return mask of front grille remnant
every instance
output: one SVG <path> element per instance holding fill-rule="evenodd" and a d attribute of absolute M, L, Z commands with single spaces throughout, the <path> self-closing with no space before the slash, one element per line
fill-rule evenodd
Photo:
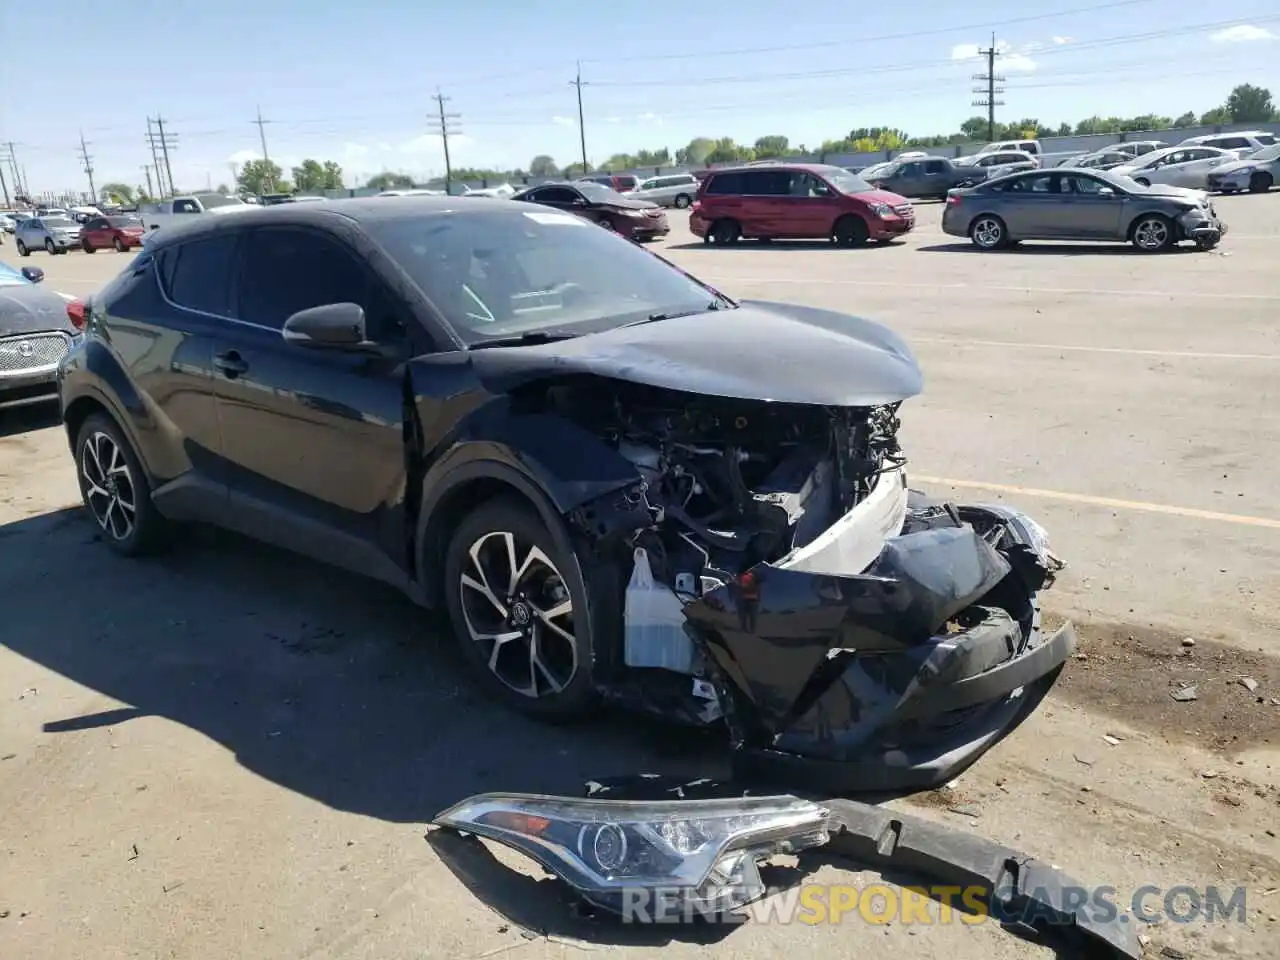
<path fill-rule="evenodd" d="M 62 333 L 41 333 L 27 336 L 20 336 L 0 339 L 0 375 L 11 373 L 21 373 L 57 364 L 68 352 L 70 343 L 69 338 Z"/>

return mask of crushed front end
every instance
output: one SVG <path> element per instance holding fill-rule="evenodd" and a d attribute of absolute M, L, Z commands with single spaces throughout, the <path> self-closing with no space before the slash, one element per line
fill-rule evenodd
<path fill-rule="evenodd" d="M 635 485 L 576 509 L 570 520 L 598 562 L 592 589 L 616 605 L 618 632 L 602 645 L 621 653 L 601 656 L 598 683 L 616 700 L 697 724 L 727 722 L 740 774 L 830 794 L 928 788 L 955 776 L 1028 714 L 1055 680 L 1076 645 L 1072 626 L 1042 632 L 1037 597 L 1061 567 L 1035 521 L 1002 506 L 952 505 L 909 490 L 898 438 L 898 403 L 846 408 L 716 398 L 591 378 L 554 387 L 540 402 L 590 427 L 638 470 Z"/>

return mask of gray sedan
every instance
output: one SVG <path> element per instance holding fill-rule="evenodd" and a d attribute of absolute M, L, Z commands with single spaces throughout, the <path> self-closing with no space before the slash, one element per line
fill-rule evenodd
<path fill-rule="evenodd" d="M 16 248 L 20 256 L 28 256 L 31 251 L 42 248 L 51 254 L 65 253 L 72 247 L 80 245 L 81 225 L 66 216 L 46 216 L 24 220 L 16 227 Z"/>
<path fill-rule="evenodd" d="M 1008 175 L 976 187 L 950 191 L 945 207 L 941 226 L 948 235 L 969 237 L 981 250 L 995 250 L 1026 240 L 1065 240 L 1130 242 L 1141 251 L 1164 251 L 1187 239 L 1206 250 L 1215 247 L 1228 228 L 1218 217 L 1206 192 L 1177 187 L 1141 185 L 1130 179 L 1103 171 L 1065 168 Z"/>

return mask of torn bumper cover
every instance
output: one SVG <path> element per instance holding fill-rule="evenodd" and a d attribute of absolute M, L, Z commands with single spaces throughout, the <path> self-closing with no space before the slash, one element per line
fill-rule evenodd
<path fill-rule="evenodd" d="M 953 506 L 907 491 L 901 471 L 886 471 L 870 496 L 818 539 L 775 563 L 760 563 L 685 607 L 688 628 L 710 659 L 722 692 L 740 776 L 831 794 L 930 787 L 954 777 L 1024 718 L 1052 685 L 1077 644 L 1070 623 L 1047 636 L 1042 633 L 1035 597 L 1062 565 L 1050 551 L 1044 531 L 1025 516 L 1001 506 Z M 832 570 L 862 570 L 850 576 Z"/>
<path fill-rule="evenodd" d="M 664 800 L 585 799 L 493 793 L 470 797 L 436 816 L 434 824 L 499 842 L 525 854 L 570 885 L 583 900 L 631 922 L 654 923 L 709 919 L 723 922 L 745 919 L 733 911 L 773 893 L 763 884 L 758 864 L 773 854 L 799 854 L 804 869 L 804 851 L 819 847 L 848 861 L 847 867 L 909 876 L 913 883 L 964 892 L 963 907 L 1011 925 L 1050 933 L 1116 957 L 1141 958 L 1135 930 L 1124 915 L 1090 912 L 1084 887 L 1051 866 L 1016 851 L 932 822 L 844 799 L 818 803 L 789 796 Z"/>

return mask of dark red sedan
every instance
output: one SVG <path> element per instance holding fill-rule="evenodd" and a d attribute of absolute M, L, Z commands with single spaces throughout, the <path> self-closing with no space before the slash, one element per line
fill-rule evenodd
<path fill-rule="evenodd" d="M 130 216 L 91 217 L 83 226 L 81 232 L 81 246 L 86 253 L 92 253 L 101 248 L 113 247 L 117 252 L 124 252 L 129 249 L 142 246 L 145 231 L 141 218 Z"/>

